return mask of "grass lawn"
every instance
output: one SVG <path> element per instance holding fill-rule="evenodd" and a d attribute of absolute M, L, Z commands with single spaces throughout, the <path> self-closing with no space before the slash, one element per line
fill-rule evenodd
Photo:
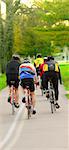
<path fill-rule="evenodd" d="M 2 90 L 5 86 L 6 88 L 6 78 L 5 74 L 1 74 L 3 75 L 0 75 L 0 90 Z"/>
<path fill-rule="evenodd" d="M 69 100 L 69 94 L 66 94 L 66 96 Z"/>
<path fill-rule="evenodd" d="M 65 90 L 69 91 L 69 63 L 64 63 L 66 64 L 60 64 L 60 67 L 62 78 L 63 83 L 65 87 Z M 66 95 L 69 99 L 69 94 L 67 94 Z"/>

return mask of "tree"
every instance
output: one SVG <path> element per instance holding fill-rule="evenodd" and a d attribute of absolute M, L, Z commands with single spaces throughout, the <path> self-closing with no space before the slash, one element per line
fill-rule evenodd
<path fill-rule="evenodd" d="M 14 37 L 13 33 L 14 27 L 13 29 L 14 20 L 14 16 L 19 7 L 20 1 L 20 0 L 15 1 L 15 3 L 13 3 L 13 0 L 8 1 L 10 0 L 6 0 L 6 17 L 5 30 L 5 46 L 7 57 L 7 59 L 8 61 L 11 57 L 13 53 L 13 41 Z"/>
<path fill-rule="evenodd" d="M 3 74 L 4 72 L 4 62 L 3 64 L 4 60 L 4 34 L 3 21 L 1 17 L 1 0 L 0 1 L 0 70 Z"/>
<path fill-rule="evenodd" d="M 46 55 L 59 52 L 58 46 L 61 50 L 62 49 L 64 45 L 69 46 L 69 24 L 67 27 L 66 21 L 68 21 L 69 19 L 69 5 L 67 1 L 63 1 L 56 0 L 52 2 L 46 1 L 48 0 L 44 1 L 41 0 L 37 2 L 37 0 L 35 2 L 30 8 L 24 4 L 22 4 L 21 5 L 20 0 L 15 0 L 14 4 L 12 0 L 6 0 L 6 6 L 7 10 L 5 28 L 5 48 L 8 60 L 11 58 L 12 54 L 12 53 L 16 52 L 20 54 L 21 55 L 28 55 L 28 54 L 32 56 L 33 55 L 36 53 L 40 52 L 44 55 Z M 53 42 L 53 47 L 51 44 L 52 40 Z"/>

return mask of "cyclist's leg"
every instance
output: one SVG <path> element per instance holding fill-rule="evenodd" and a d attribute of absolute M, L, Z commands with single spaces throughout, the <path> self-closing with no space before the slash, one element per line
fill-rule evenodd
<path fill-rule="evenodd" d="M 7 74 L 6 77 L 6 82 L 8 86 L 9 90 L 8 102 L 11 103 L 11 83 L 10 82 L 11 78 L 10 74 Z"/>
<path fill-rule="evenodd" d="M 19 103 L 19 93 L 18 88 L 15 88 L 15 102 L 18 103 Z"/>
<path fill-rule="evenodd" d="M 34 114 L 36 113 L 35 106 L 36 102 L 35 93 L 34 81 L 32 80 L 34 79 L 30 79 L 30 85 L 29 83 L 31 97 L 32 101 L 32 105 L 33 109 L 32 107 L 33 111 L 33 115 Z"/>
<path fill-rule="evenodd" d="M 29 92 L 31 93 L 32 105 L 32 113 L 35 114 L 36 112 L 35 106 L 36 104 L 35 92 Z"/>
<path fill-rule="evenodd" d="M 21 85 L 20 83 L 22 90 L 23 96 L 22 101 L 23 103 L 27 103 L 26 102 L 27 90 L 26 89 L 27 83 L 27 79 L 22 79 L 21 81 Z"/>
<path fill-rule="evenodd" d="M 59 95 L 58 88 L 58 80 L 57 76 L 54 76 L 53 79 L 53 85 L 55 93 L 55 102 L 56 108 L 59 108 L 60 107 L 58 103 L 58 93 Z"/>
<path fill-rule="evenodd" d="M 46 89 L 46 97 L 49 98 L 49 94 L 48 87 L 48 83 L 49 73 L 47 72 L 46 71 L 43 75 L 43 90 L 45 91 Z"/>
<path fill-rule="evenodd" d="M 19 81 L 17 79 L 14 84 L 14 98 L 15 104 L 14 102 L 15 106 L 16 107 L 18 108 L 19 106 L 19 88 L 18 90 L 19 85 Z"/>
<path fill-rule="evenodd" d="M 58 78 L 55 76 L 54 75 L 52 80 L 55 93 L 55 100 L 58 101 Z"/>
<path fill-rule="evenodd" d="M 9 91 L 8 102 L 11 103 L 11 84 L 9 80 L 8 85 Z"/>
<path fill-rule="evenodd" d="M 39 85 L 40 78 L 39 67 L 36 68 L 37 78 L 37 85 Z"/>
<path fill-rule="evenodd" d="M 33 110 L 35 107 L 36 102 L 35 97 L 35 92 L 30 92 L 32 100 L 32 102 Z"/>
<path fill-rule="evenodd" d="M 44 72 L 43 77 L 43 89 L 49 90 L 48 89 L 48 76 L 46 72 Z"/>

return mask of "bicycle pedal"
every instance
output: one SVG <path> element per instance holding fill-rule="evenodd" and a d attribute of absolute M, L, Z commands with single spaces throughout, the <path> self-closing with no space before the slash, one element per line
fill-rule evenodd
<path fill-rule="evenodd" d="M 54 101 L 50 101 L 51 104 L 54 104 Z"/>
<path fill-rule="evenodd" d="M 31 109 L 31 106 L 29 106 L 29 109 Z"/>
<path fill-rule="evenodd" d="M 26 105 L 27 110 L 28 108 L 31 109 L 31 106 L 28 106 Z"/>

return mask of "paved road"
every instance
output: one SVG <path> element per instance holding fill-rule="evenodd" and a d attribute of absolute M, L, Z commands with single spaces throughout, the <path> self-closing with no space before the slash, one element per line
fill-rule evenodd
<path fill-rule="evenodd" d="M 62 85 L 59 88 L 59 102 L 61 106 L 61 107 L 56 113 L 52 114 L 51 113 L 50 109 L 50 105 L 48 101 L 47 102 L 45 96 L 41 96 L 41 92 L 39 88 L 38 89 L 36 92 L 36 97 L 37 101 L 36 105 L 37 113 L 34 117 L 33 115 L 29 121 L 27 118 L 27 112 L 25 107 L 23 103 L 22 105 L 21 99 L 22 95 L 21 90 L 20 88 L 20 108 L 17 110 L 16 111 L 14 116 L 12 116 L 11 105 L 7 103 L 8 91 L 8 89 L 7 88 L 0 92 L 0 150 L 68 150 L 69 146 L 68 139 L 69 141 L 69 123 L 68 125 L 69 119 L 69 103 L 65 96 L 64 97 L 65 91 Z"/>

